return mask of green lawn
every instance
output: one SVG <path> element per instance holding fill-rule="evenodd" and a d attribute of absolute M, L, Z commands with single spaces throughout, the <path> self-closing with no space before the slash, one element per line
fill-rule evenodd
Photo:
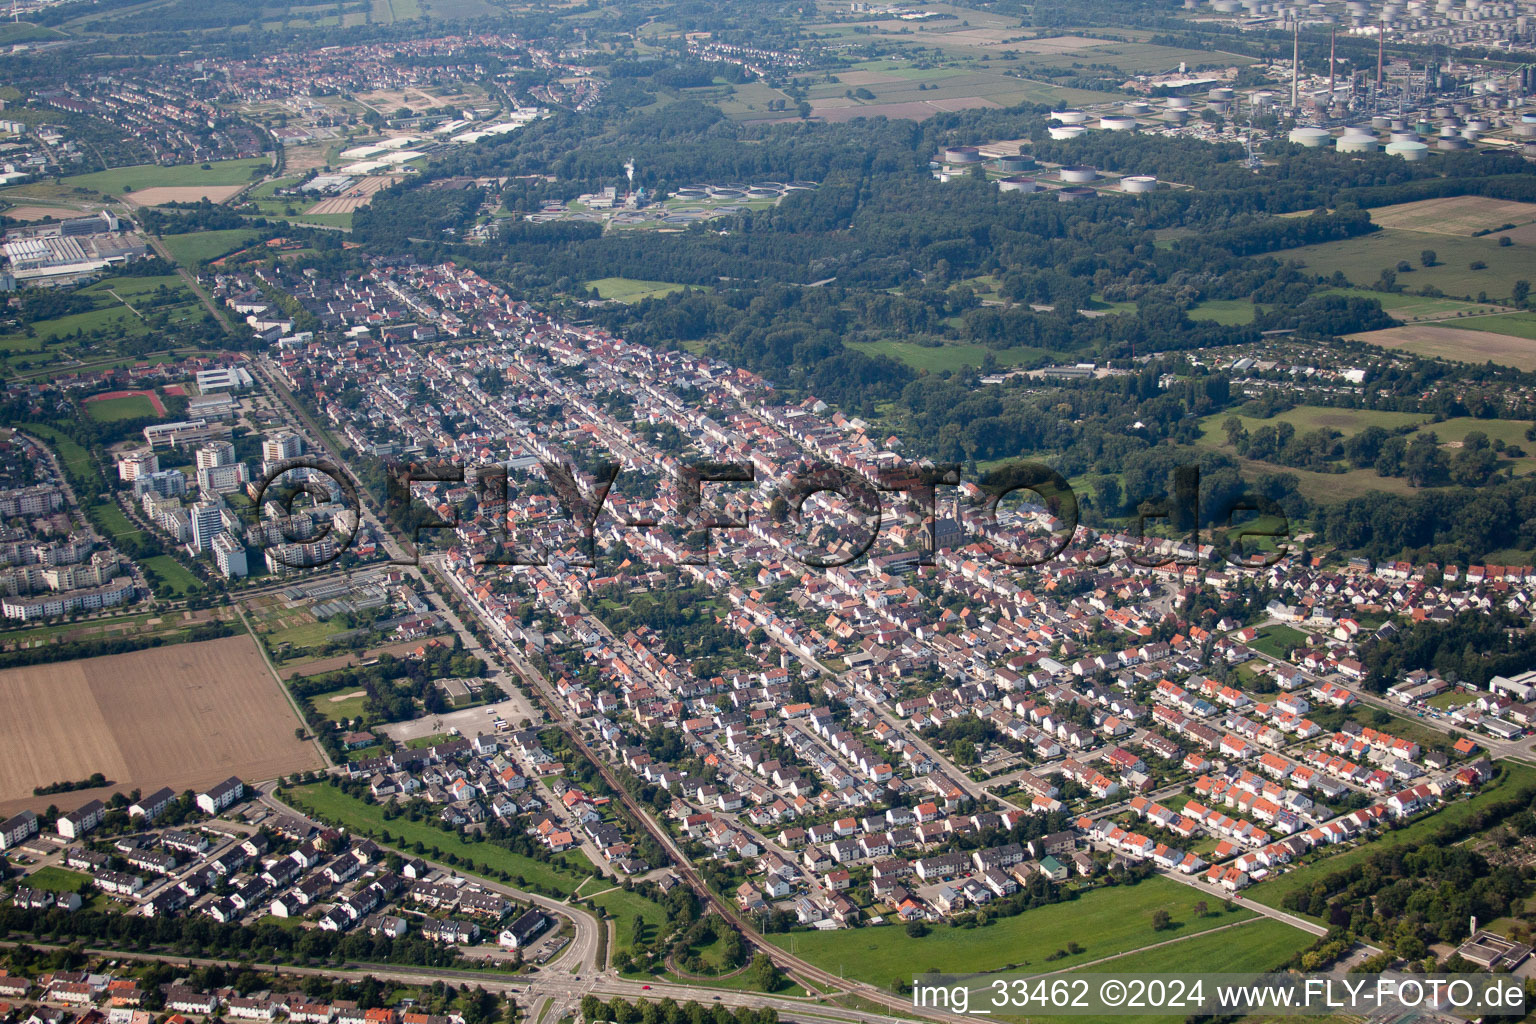
<path fill-rule="evenodd" d="M 1200 302 L 1189 310 L 1188 315 L 1191 320 L 1209 320 L 1225 325 L 1243 325 L 1253 323 L 1257 308 L 1251 299 L 1213 299 Z"/>
<path fill-rule="evenodd" d="M 619 277 L 610 277 L 584 282 L 583 287 L 587 289 L 596 289 L 600 297 L 605 300 L 614 300 L 627 303 L 640 301 L 647 298 L 658 298 L 684 289 L 684 285 L 662 281 L 634 279 Z"/>
<path fill-rule="evenodd" d="M 1290 893 L 1308 887 L 1317 879 L 1360 862 L 1378 852 L 1421 841 L 1445 825 L 1464 821 L 1479 808 L 1498 801 L 1524 786 L 1536 784 L 1536 768 L 1510 761 L 1499 763 L 1505 774 L 1468 799 L 1455 802 L 1435 813 L 1414 822 L 1405 828 L 1384 833 L 1332 856 L 1328 856 L 1259 883 L 1245 891 L 1244 897 L 1271 907 L 1281 907 L 1283 899 Z"/>
<path fill-rule="evenodd" d="M 193 587 L 202 588 L 199 580 L 184 566 L 172 556 L 161 554 L 142 559 L 141 564 L 147 569 L 152 569 L 160 578 L 170 593 L 166 595 L 174 599 L 184 598 Z"/>
<path fill-rule="evenodd" d="M 26 884 L 32 888 L 53 892 L 78 892 L 84 894 L 90 889 L 90 877 L 82 873 L 55 866 L 44 866 L 26 877 Z"/>
<path fill-rule="evenodd" d="M 1277 624 L 1261 630 L 1257 638 L 1247 646 L 1262 653 L 1283 661 L 1288 648 L 1303 645 L 1305 641 L 1305 634 L 1289 625 Z"/>
<path fill-rule="evenodd" d="M 480 874 L 506 872 L 516 885 L 519 877 L 527 884 L 568 893 L 594 870 L 589 860 L 578 851 L 569 851 L 550 863 L 535 860 L 489 842 L 472 842 L 423 822 L 413 822 L 404 817 L 385 822 L 381 806 L 367 804 L 323 783 L 297 787 L 289 792 L 290 799 L 313 815 L 362 833 L 377 836 L 388 830 L 394 846 L 404 849 L 420 841 L 429 854 L 433 847 L 460 855 L 462 870 Z"/>
<path fill-rule="evenodd" d="M 358 718 L 364 715 L 366 694 L 358 694 L 357 686 L 347 686 L 329 692 L 312 695 L 310 699 L 316 712 L 320 715 L 334 722 Z M 343 697 L 339 700 L 332 700 L 337 697 Z"/>
<path fill-rule="evenodd" d="M 1242 908 L 1222 913 L 1219 897 L 1155 876 L 1136 885 L 1096 889 L 1076 900 L 1040 908 L 978 928 L 935 927 L 926 937 L 914 938 L 897 926 L 768 936 L 769 940 L 828 971 L 882 986 L 931 968 L 943 973 L 970 973 L 1008 968 L 1061 969 L 1141 948 L 1149 944 L 1249 918 L 1254 913 Z M 1165 933 L 1152 930 L 1151 915 L 1157 908 L 1170 911 L 1176 926 Z M 1048 962 L 1046 958 L 1075 940 L 1083 951 Z M 1217 913 L 1197 920 L 1191 907 L 1202 900 Z"/>
<path fill-rule="evenodd" d="M 299 622 L 293 625 L 286 625 L 271 629 L 264 623 L 261 628 L 262 637 L 271 650 L 275 650 L 286 643 L 292 650 L 284 655 L 285 660 L 300 655 L 308 649 L 320 647 L 332 636 L 345 630 L 345 626 L 339 618 L 332 618 L 324 621 Z"/>
<path fill-rule="evenodd" d="M 1458 329 L 1474 330 L 1536 340 L 1536 313 L 1520 312 L 1476 317 L 1460 318 L 1446 322 L 1446 326 L 1452 326 Z"/>
<path fill-rule="evenodd" d="M 1324 290 L 1318 294 L 1336 294 L 1377 300 L 1384 310 L 1398 319 L 1408 319 L 1446 313 L 1484 313 L 1492 311 L 1492 306 L 1452 299 L 1427 297 L 1398 292 L 1384 292 L 1363 288 L 1333 288 Z M 1452 326 L 1465 327 L 1465 322 L 1458 317 Z"/>
<path fill-rule="evenodd" d="M 1183 973 L 1264 973 L 1278 966 L 1314 941 L 1310 934 L 1270 919 L 1259 919 L 1217 933 L 1201 935 L 1166 946 L 1128 954 L 1084 969 L 1082 973 L 1112 975 L 1124 979 L 1132 976 L 1163 977 Z M 1115 1014 L 1115 1024 L 1171 1024 L 1186 1019 L 1186 1015 Z M 989 1007 L 995 994 L 989 982 L 979 979 L 971 985 L 970 1005 L 972 1009 Z M 1083 1021 L 1083 1017 L 1030 1015 L 1026 1018 L 1033 1024 L 1073 1024 Z M 995 1015 L 1010 1020 L 1021 1019 L 1021 1013 L 999 1010 Z"/>
<path fill-rule="evenodd" d="M 49 425 L 24 423 L 17 426 L 52 445 L 59 457 L 84 487 L 77 487 L 76 497 L 83 503 L 86 514 L 99 529 L 109 537 L 116 538 L 137 534 L 141 532 L 125 515 L 112 499 L 97 496 L 107 488 L 105 482 L 86 449 L 72 438 Z"/>
<path fill-rule="evenodd" d="M 613 889 L 587 901 L 591 905 L 602 907 L 615 921 L 615 948 L 610 954 L 631 949 L 641 939 L 656 940 L 659 930 L 666 924 L 666 914 L 663 907 L 642 895 L 620 889 Z M 637 919 L 642 922 L 646 933 L 643 937 L 635 935 Z"/>
<path fill-rule="evenodd" d="M 129 166 L 63 178 L 63 185 L 86 188 L 109 194 L 122 193 L 125 188 L 136 190 L 154 187 L 222 186 L 243 184 L 252 180 L 253 171 L 270 169 L 270 160 L 263 157 L 211 163 L 206 171 L 201 164 L 162 166 L 153 164 Z"/>
<path fill-rule="evenodd" d="M 114 422 L 127 419 L 135 419 L 149 417 L 155 415 L 153 405 L 147 396 L 139 395 L 132 395 L 84 403 L 85 407 L 92 420 L 99 422 Z"/>
<path fill-rule="evenodd" d="M 1318 429 L 1335 430 L 1348 438 L 1370 426 L 1379 426 L 1389 430 L 1428 423 L 1430 418 L 1427 414 L 1301 405 L 1266 419 L 1244 416 L 1236 417 L 1250 433 L 1266 426 L 1290 423 L 1299 435 Z M 1224 423 L 1233 413 L 1229 411 L 1206 416 L 1201 422 L 1202 440 L 1208 444 L 1225 445 Z"/>
<path fill-rule="evenodd" d="M 192 268 L 247 246 L 262 236 L 262 232 L 252 229 L 228 229 L 224 230 L 185 233 L 163 236 L 162 241 L 175 259 L 184 266 Z"/>
<path fill-rule="evenodd" d="M 1035 360 L 1056 358 L 1058 354 L 1037 348 L 1023 347 L 995 350 L 976 344 L 954 343 L 930 347 L 906 341 L 885 339 L 875 342 L 859 343 L 848 347 L 870 354 L 886 355 L 898 360 L 919 371 L 939 372 L 944 370 L 957 371 L 966 366 L 981 367 L 987 355 L 992 354 L 1000 368 L 1012 367 Z"/>

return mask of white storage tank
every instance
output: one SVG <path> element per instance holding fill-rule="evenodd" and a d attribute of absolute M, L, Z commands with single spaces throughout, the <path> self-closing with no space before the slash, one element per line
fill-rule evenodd
<path fill-rule="evenodd" d="M 1077 138 L 1085 133 L 1087 129 L 1081 125 L 1053 125 L 1048 128 L 1048 133 L 1053 140 L 1065 141 Z"/>
<path fill-rule="evenodd" d="M 1000 191 L 1005 192 L 1014 192 L 1029 193 L 1039 191 L 1042 187 L 1034 178 L 1023 175 L 1016 175 L 999 179 L 997 184 Z"/>
<path fill-rule="evenodd" d="M 1158 182 L 1155 176 L 1137 175 L 1139 176 L 1128 176 L 1121 179 L 1121 186 L 1122 190 L 1129 193 L 1145 193 L 1155 191 L 1158 186 Z"/>
<path fill-rule="evenodd" d="M 1189 98 L 1180 96 L 1169 96 L 1166 101 L 1166 107 L 1170 110 L 1175 110 L 1180 109 L 1187 110 L 1191 108 L 1192 103 Z"/>
<path fill-rule="evenodd" d="M 1372 133 L 1362 128 L 1347 128 L 1344 132 L 1336 141 L 1336 151 L 1342 153 L 1375 153 L 1379 147 L 1378 138 Z"/>
<path fill-rule="evenodd" d="M 1087 183 L 1097 180 L 1098 174 L 1096 168 L 1086 165 L 1062 166 L 1059 171 L 1060 180 L 1067 183 L 1078 184 Z"/>
<path fill-rule="evenodd" d="M 1137 127 L 1137 122 L 1135 118 L 1122 115 L 1103 115 L 1099 121 L 1099 127 L 1104 130 L 1113 131 L 1134 131 Z"/>
<path fill-rule="evenodd" d="M 1090 199 L 1097 195 L 1096 190 L 1086 187 L 1080 186 L 1058 189 L 1056 193 L 1059 202 L 1072 202 Z"/>
<path fill-rule="evenodd" d="M 1288 135 L 1288 140 L 1292 143 L 1308 148 L 1320 148 L 1331 135 L 1327 130 L 1318 127 L 1302 126 L 1291 130 Z"/>
<path fill-rule="evenodd" d="M 1150 113 L 1151 107 L 1149 103 L 1139 100 L 1135 100 L 1124 103 L 1122 109 L 1125 114 L 1133 117 L 1140 116 L 1144 116 Z M 1532 121 L 1536 121 L 1535 117 Z"/>
<path fill-rule="evenodd" d="M 1066 124 L 1084 124 L 1088 119 L 1088 115 L 1083 111 L 1075 109 L 1068 109 L 1051 112 L 1050 119 Z"/>
<path fill-rule="evenodd" d="M 950 146 L 943 151 L 943 158 L 945 163 L 953 165 L 967 165 L 981 162 L 981 156 L 977 147 L 971 146 Z"/>
<path fill-rule="evenodd" d="M 1406 161 L 1415 162 L 1427 159 L 1428 146 L 1421 142 L 1415 141 L 1395 141 L 1388 144 L 1384 149 L 1388 154 L 1397 156 Z"/>

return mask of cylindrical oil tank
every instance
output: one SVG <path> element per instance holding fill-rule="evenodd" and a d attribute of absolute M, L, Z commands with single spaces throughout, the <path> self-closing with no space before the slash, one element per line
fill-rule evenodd
<path fill-rule="evenodd" d="M 942 155 L 944 162 L 953 165 L 959 165 L 972 164 L 981 162 L 981 156 L 976 146 L 951 146 L 945 148 Z"/>
<path fill-rule="evenodd" d="M 1131 116 L 1144 116 L 1150 113 L 1151 109 L 1151 105 L 1145 101 L 1137 100 L 1131 100 L 1122 105 L 1122 109 L 1125 114 Z"/>
<path fill-rule="evenodd" d="M 1456 137 L 1448 137 L 1439 139 L 1437 143 L 1437 148 L 1443 151 L 1456 151 L 1467 150 L 1471 148 L 1471 143 L 1465 139 L 1458 136 Z"/>
<path fill-rule="evenodd" d="M 1320 148 L 1331 135 L 1327 130 L 1318 127 L 1303 126 L 1292 129 L 1287 135 L 1290 142 L 1308 148 Z"/>
<path fill-rule="evenodd" d="M 1099 121 L 1099 127 L 1104 130 L 1115 131 L 1134 131 L 1138 125 L 1135 118 L 1122 115 L 1103 115 Z"/>
<path fill-rule="evenodd" d="M 1180 96 L 1169 96 L 1166 101 L 1166 107 L 1171 110 L 1181 109 L 1186 110 L 1191 108 L 1192 102 L 1189 98 Z"/>
<path fill-rule="evenodd" d="M 1048 132 L 1053 140 L 1064 141 L 1074 139 L 1084 134 L 1088 130 L 1081 125 L 1053 125 L 1048 128 Z"/>
<path fill-rule="evenodd" d="M 1042 187 L 1034 178 L 1023 175 L 1016 175 L 999 179 L 997 184 L 1000 191 L 1005 192 L 1018 192 L 1027 193 L 1039 191 Z"/>
<path fill-rule="evenodd" d="M 1123 177 L 1120 183 L 1123 191 L 1130 193 L 1145 193 L 1155 191 L 1158 186 L 1157 178 L 1153 176 L 1138 175 Z"/>
<path fill-rule="evenodd" d="M 1415 141 L 1395 141 L 1390 143 L 1385 147 L 1385 151 L 1389 154 L 1397 156 L 1406 161 L 1416 162 L 1427 159 L 1428 146 L 1421 142 Z"/>
<path fill-rule="evenodd" d="M 1059 202 L 1071 202 L 1090 199 L 1098 193 L 1093 189 L 1081 186 L 1076 186 L 1057 190 L 1056 194 Z"/>
<path fill-rule="evenodd" d="M 1375 153 L 1379 147 L 1378 139 L 1372 132 L 1359 128 L 1347 128 L 1344 132 L 1336 141 L 1336 150 L 1341 153 Z"/>
<path fill-rule="evenodd" d="M 999 171 L 1010 174 L 1031 170 L 1035 167 L 1034 158 L 1020 154 L 1000 157 L 996 162 L 996 166 Z"/>
<path fill-rule="evenodd" d="M 1083 111 L 1075 109 L 1063 109 L 1065 110 L 1052 111 L 1050 116 L 1052 120 L 1067 124 L 1082 124 L 1088 120 L 1088 115 Z"/>
<path fill-rule="evenodd" d="M 1181 108 L 1173 108 L 1165 111 L 1162 118 L 1169 123 L 1182 125 L 1188 121 L 1190 117 L 1190 110 Z"/>
<path fill-rule="evenodd" d="M 1086 165 L 1062 166 L 1059 171 L 1060 180 L 1067 183 L 1080 184 L 1097 180 L 1098 174 L 1096 168 Z"/>

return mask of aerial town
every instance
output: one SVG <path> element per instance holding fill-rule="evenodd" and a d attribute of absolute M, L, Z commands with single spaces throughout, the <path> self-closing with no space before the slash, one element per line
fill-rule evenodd
<path fill-rule="evenodd" d="M 1536 982 L 1536 161 L 1536 11 L 1524 3 L 1200 0 L 1115 10 L 1093 3 L 552 4 L 519 0 L 344 0 L 247 6 L 186 0 L 18 0 L 0 43 L 0 389 L 0 1021 L 22 1024 L 744 1024 L 1056 1019 L 1069 1008 L 1054 985 L 1243 978 L 1310 988 L 1356 978 L 1465 980 L 1486 1000 L 1467 1007 L 1306 1003 L 1305 1013 L 1371 1022 L 1524 1019 Z M 1262 1001 L 1097 1005 L 1092 1018 L 1271 1020 Z"/>

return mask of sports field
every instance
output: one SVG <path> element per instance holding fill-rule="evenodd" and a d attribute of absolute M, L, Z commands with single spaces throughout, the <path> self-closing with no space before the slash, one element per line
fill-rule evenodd
<path fill-rule="evenodd" d="M 0 670 L 0 705 L 8 710 L 0 719 L 0 814 L 12 814 L 26 806 L 41 809 L 59 797 L 31 797 L 33 787 L 103 772 L 116 790 L 201 787 L 235 774 L 252 782 L 322 766 L 312 744 L 295 739 L 297 720 L 250 637 L 245 635 L 116 655 Z M 98 792 L 71 793 L 66 803 L 83 803 Z"/>
<path fill-rule="evenodd" d="M 114 392 L 85 399 L 84 403 L 91 418 L 99 422 L 112 422 L 128 419 L 142 418 L 164 414 L 164 408 L 151 392 L 136 391 L 132 392 Z"/>

